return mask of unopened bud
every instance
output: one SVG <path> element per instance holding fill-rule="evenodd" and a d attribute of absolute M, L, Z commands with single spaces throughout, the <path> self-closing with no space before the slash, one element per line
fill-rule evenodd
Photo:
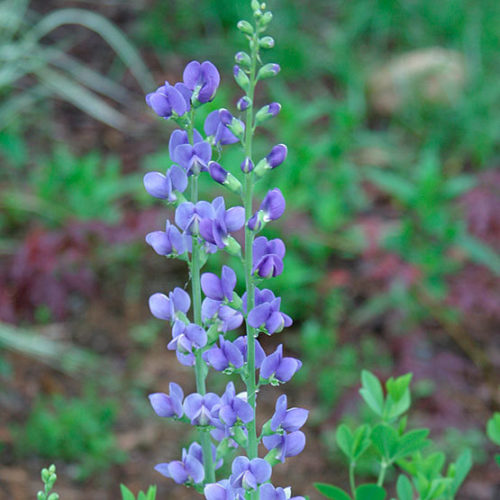
<path fill-rule="evenodd" d="M 241 169 L 244 173 L 248 173 L 252 171 L 254 168 L 254 167 L 253 163 L 250 158 L 246 157 L 241 164 Z"/>
<path fill-rule="evenodd" d="M 238 100 L 237 105 L 237 109 L 240 111 L 244 111 L 250 107 L 252 103 L 251 99 L 247 96 L 244 96 Z"/>
<path fill-rule="evenodd" d="M 237 256 L 237 257 L 241 256 L 241 246 L 236 239 L 229 235 L 225 241 L 225 249 L 230 255 Z"/>
<path fill-rule="evenodd" d="M 241 193 L 241 189 L 242 187 L 240 181 L 233 175 L 227 171 L 215 161 L 211 161 L 208 166 L 209 172 L 212 179 L 224 186 L 234 193 L 239 194 Z"/>
<path fill-rule="evenodd" d="M 259 44 L 261 48 L 266 49 L 270 49 L 274 47 L 275 43 L 275 42 L 273 38 L 269 36 L 265 36 L 259 40 Z"/>
<path fill-rule="evenodd" d="M 251 65 L 251 59 L 249 55 L 245 52 L 241 51 L 235 54 L 235 63 L 244 67 L 249 68 Z"/>
<path fill-rule="evenodd" d="M 252 26 L 249 22 L 244 20 L 240 20 L 237 24 L 237 28 L 243 33 L 249 35 L 253 35 L 254 31 Z"/>
<path fill-rule="evenodd" d="M 279 64 L 274 63 L 270 63 L 265 65 L 261 68 L 260 69 L 258 73 L 258 77 L 259 79 L 263 79 L 273 77 L 277 75 L 280 71 L 281 68 L 280 68 Z"/>
<path fill-rule="evenodd" d="M 260 24 L 264 26 L 268 25 L 272 20 L 273 17 L 272 12 L 268 11 L 261 16 L 260 20 Z"/>
<path fill-rule="evenodd" d="M 237 65 L 235 65 L 233 69 L 233 74 L 236 82 L 243 90 L 247 91 L 249 88 L 250 82 L 248 77 L 241 68 Z"/>
<path fill-rule="evenodd" d="M 256 114 L 255 119 L 255 123 L 258 125 L 277 115 L 281 111 L 281 106 L 278 102 L 274 102 L 261 108 Z"/>

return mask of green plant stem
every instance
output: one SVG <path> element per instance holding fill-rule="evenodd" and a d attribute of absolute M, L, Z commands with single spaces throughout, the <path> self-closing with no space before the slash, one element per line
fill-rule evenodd
<path fill-rule="evenodd" d="M 351 492 L 354 498 L 355 494 L 356 486 L 355 483 L 355 473 L 354 475 L 356 463 L 355 462 L 351 462 L 349 468 L 349 479 L 351 491 Z"/>
<path fill-rule="evenodd" d="M 248 228 L 248 220 L 252 217 L 253 205 L 253 172 L 244 175 L 244 185 L 243 200 L 245 211 L 245 249 L 244 260 L 247 300 L 247 314 L 255 307 L 255 286 L 252 274 L 253 260 L 253 248 L 254 232 Z M 255 361 L 255 329 L 249 325 L 247 320 L 246 324 L 247 344 L 247 375 L 245 380 L 247 392 L 248 402 L 253 409 L 254 419 L 247 424 L 248 435 L 247 456 L 251 460 L 258 457 L 258 445 L 255 416 L 256 412 L 256 384 Z M 252 47 L 252 60 L 249 78 L 250 82 L 247 94 L 252 104 L 247 111 L 244 144 L 245 156 L 251 160 L 254 128 L 254 123 L 253 103 L 255 91 L 256 79 L 257 51 L 258 43 L 255 35 Z M 246 497 L 252 500 L 257 499 L 258 492 L 247 492 Z"/>
<path fill-rule="evenodd" d="M 193 234 L 192 243 L 192 257 L 190 265 L 192 289 L 193 313 L 195 323 L 202 326 L 201 311 L 200 259 L 200 245 L 197 237 Z M 215 482 L 215 473 L 211 448 L 210 434 L 206 431 L 200 428 L 199 432 L 202 449 L 205 474 L 205 480 L 210 483 Z M 206 395 L 206 366 L 202 358 L 202 349 L 197 349 L 195 353 L 195 372 L 197 392 L 202 395 Z M 196 204 L 198 200 L 198 176 L 193 174 L 191 182 L 191 202 Z M 193 144 L 193 125 L 194 113 L 191 112 L 191 118 L 188 130 L 189 143 Z"/>
<path fill-rule="evenodd" d="M 378 479 L 377 484 L 378 486 L 382 487 L 384 482 L 386 472 L 388 465 L 385 461 L 382 461 L 381 464 L 381 468 Z"/>

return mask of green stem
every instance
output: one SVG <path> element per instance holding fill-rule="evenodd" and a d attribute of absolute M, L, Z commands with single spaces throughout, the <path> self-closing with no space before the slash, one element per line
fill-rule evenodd
<path fill-rule="evenodd" d="M 378 486 L 382 487 L 383 485 L 386 472 L 388 465 L 385 461 L 382 461 L 381 464 L 381 468 L 378 479 L 377 484 Z"/>
<path fill-rule="evenodd" d="M 351 491 L 353 498 L 355 495 L 355 491 L 356 487 L 355 482 L 355 473 L 354 475 L 356 465 L 355 462 L 351 462 L 349 468 L 349 479 Z"/>
<path fill-rule="evenodd" d="M 197 236 L 193 234 L 192 243 L 192 258 L 190 263 L 194 322 L 202 327 L 201 310 L 200 260 L 200 246 Z M 205 474 L 205 480 L 210 483 L 215 482 L 215 473 L 212 454 L 210 436 L 207 431 L 201 429 L 199 430 L 202 449 Z M 196 388 L 198 393 L 202 395 L 206 395 L 206 379 L 207 371 L 206 366 L 202 358 L 202 349 L 197 349 L 195 353 L 195 366 Z M 193 174 L 191 184 L 191 202 L 196 204 L 198 200 L 198 176 Z M 193 143 L 193 128 L 194 110 L 192 110 L 188 130 L 189 143 Z"/>

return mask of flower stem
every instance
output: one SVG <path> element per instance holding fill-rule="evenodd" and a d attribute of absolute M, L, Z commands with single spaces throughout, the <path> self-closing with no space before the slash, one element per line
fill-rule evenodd
<path fill-rule="evenodd" d="M 356 486 L 355 485 L 355 469 L 356 465 L 355 462 L 350 462 L 349 471 L 349 479 L 351 492 L 354 498 Z"/>
<path fill-rule="evenodd" d="M 386 472 L 388 465 L 385 461 L 382 461 L 381 464 L 381 468 L 378 479 L 377 484 L 378 486 L 382 487 L 384 482 Z"/>
<path fill-rule="evenodd" d="M 200 245 L 197 236 L 194 234 L 192 238 L 192 256 L 190 264 L 194 323 L 202 326 L 201 309 L 201 292 L 200 269 Z M 206 482 L 211 483 L 215 482 L 215 473 L 212 454 L 210 436 L 207 431 L 199 429 L 203 458 Z M 198 393 L 202 395 L 206 395 L 206 381 L 207 369 L 202 357 L 202 349 L 197 349 L 195 353 L 195 366 L 196 388 Z M 191 181 L 191 202 L 196 204 L 198 200 L 198 175 L 193 175 Z M 193 125 L 194 113 L 192 109 L 188 130 L 188 137 L 191 144 L 193 143 Z"/>

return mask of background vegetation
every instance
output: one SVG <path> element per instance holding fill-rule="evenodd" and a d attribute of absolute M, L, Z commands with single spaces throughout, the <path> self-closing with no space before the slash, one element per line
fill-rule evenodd
<path fill-rule="evenodd" d="M 277 473 L 297 477 L 296 494 L 314 494 L 312 481 L 347 484 L 334 436 L 339 423 L 366 420 L 357 395 L 361 367 L 386 378 L 412 371 L 417 425 L 427 425 L 453 460 L 468 446 L 476 464 L 460 499 L 487 500 L 499 494 L 498 474 L 484 432 L 487 420 L 499 407 L 500 327 L 500 127 L 499 46 L 500 4 L 494 0 L 392 1 L 272 0 L 276 46 L 272 58 L 282 66 L 281 76 L 260 92 L 262 102 L 279 101 L 284 108 L 255 146 L 263 156 L 276 141 L 289 145 L 289 160 L 260 189 L 280 185 L 288 201 L 287 217 L 275 231 L 287 244 L 286 272 L 275 281 L 289 313 L 296 321 L 287 341 L 304 361 L 290 398 L 311 409 L 307 452 Z M 180 440 L 189 440 L 177 427 L 158 424 L 145 397 L 175 379 L 187 387 L 194 382 L 164 348 L 170 333 L 148 317 L 147 295 L 182 283 L 184 271 L 169 261 L 161 269 L 142 241 L 145 234 L 162 224 L 167 213 L 144 194 L 141 179 L 144 171 L 168 168 L 167 139 L 170 125 L 157 120 L 146 108 L 143 95 L 164 80 L 177 80 L 186 61 L 210 59 L 221 69 L 224 87 L 213 104 L 213 110 L 239 97 L 231 75 L 233 54 L 242 46 L 234 24 L 249 12 L 245 0 L 46 1 L 6 0 L 0 1 L 0 406 L 0 491 L 17 500 L 32 497 L 37 489 L 38 469 L 49 459 L 57 463 L 61 498 L 117 498 L 119 481 L 136 491 L 158 482 L 158 497 L 184 498 L 185 493 L 155 475 L 152 465 L 172 458 Z M 238 168 L 239 158 L 227 155 L 226 162 Z"/>

